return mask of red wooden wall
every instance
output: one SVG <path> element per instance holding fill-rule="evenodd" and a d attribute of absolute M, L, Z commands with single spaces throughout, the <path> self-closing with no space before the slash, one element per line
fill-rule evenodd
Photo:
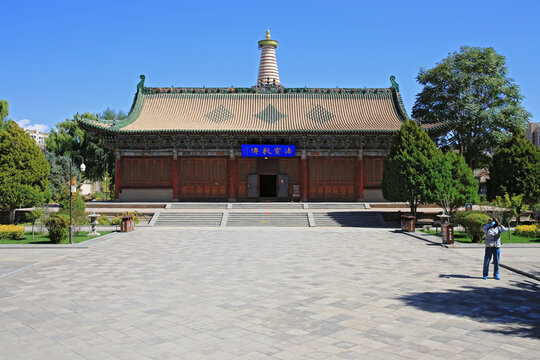
<path fill-rule="evenodd" d="M 227 189 L 227 162 L 228 158 L 224 157 L 192 157 L 178 158 L 179 164 L 179 198 L 224 198 L 228 196 Z"/>
<path fill-rule="evenodd" d="M 120 161 L 123 161 L 121 175 L 121 186 L 127 188 L 145 188 L 150 187 L 154 188 L 165 187 L 172 187 L 172 174 L 170 170 L 171 166 L 171 157 L 155 157 L 151 158 L 147 157 L 125 157 Z"/>
<path fill-rule="evenodd" d="M 350 200 L 355 199 L 355 163 L 356 159 L 352 157 L 344 157 L 320 158 L 314 157 L 308 159 L 309 187 L 308 194 L 308 198 L 315 199 L 339 199 Z"/>

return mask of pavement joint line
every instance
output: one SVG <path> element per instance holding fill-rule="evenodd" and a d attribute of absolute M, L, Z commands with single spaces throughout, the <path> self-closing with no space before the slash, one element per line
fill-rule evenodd
<path fill-rule="evenodd" d="M 67 256 L 68 255 L 63 255 L 57 257 L 45 260 L 40 261 L 36 263 L 31 264 L 4 274 L 0 275 L 0 279 L 13 275 L 18 273 L 32 268 L 44 264 L 61 259 Z"/>
<path fill-rule="evenodd" d="M 458 247 L 454 246 L 451 246 L 451 244 L 446 244 L 438 242 L 433 241 L 426 238 L 423 238 L 410 232 L 403 231 L 403 234 L 434 244 L 438 245 L 442 247 L 450 249 L 454 249 L 458 248 Z M 540 281 L 540 277 L 539 277 L 535 275 L 501 263 L 499 263 L 500 266 L 506 269 L 521 275 L 524 276 Z M 460 249 L 473 248 L 480 248 L 478 247 L 459 247 L 459 250 Z M 428 236 L 432 236 L 430 235 L 426 235 L 426 237 Z"/>
<path fill-rule="evenodd" d="M 65 244 L 64 246 L 57 246 L 61 244 L 50 246 L 45 245 L 43 246 L 37 246 L 33 245 L 29 246 L 19 245 L 20 246 L 2 247 L 0 244 L 0 250 L 3 249 L 75 249 L 84 250 L 89 248 L 103 243 L 107 241 L 115 239 L 127 235 L 127 233 L 111 233 L 92 239 L 88 240 L 87 242 L 98 240 L 93 243 L 88 244 L 88 246 L 73 246 L 69 244 Z M 4 274 L 0 274 L 0 279 L 8 277 L 35 267 L 59 260 L 70 255 L 66 254 L 48 259 L 39 261 L 35 263 L 31 264 Z"/>
<path fill-rule="evenodd" d="M 536 280 L 540 282 L 540 277 L 535 275 L 518 269 L 504 264 L 503 263 L 499 263 L 499 266 L 514 272 L 519 274 Z"/>

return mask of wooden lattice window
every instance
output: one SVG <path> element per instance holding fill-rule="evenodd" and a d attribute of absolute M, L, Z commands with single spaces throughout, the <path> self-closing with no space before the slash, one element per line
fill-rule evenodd
<path fill-rule="evenodd" d="M 172 186 L 170 168 L 171 158 L 167 157 L 127 157 L 123 159 L 122 183 L 124 187 L 168 187 Z"/>
<path fill-rule="evenodd" d="M 364 161 L 364 188 L 379 188 L 382 180 L 383 166 L 383 158 L 375 157 L 365 157 L 363 161 Z"/>

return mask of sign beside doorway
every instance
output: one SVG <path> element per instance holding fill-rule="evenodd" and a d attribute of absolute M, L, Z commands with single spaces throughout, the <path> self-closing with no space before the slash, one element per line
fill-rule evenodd
<path fill-rule="evenodd" d="M 242 155 L 244 157 L 295 157 L 295 145 L 241 145 Z"/>

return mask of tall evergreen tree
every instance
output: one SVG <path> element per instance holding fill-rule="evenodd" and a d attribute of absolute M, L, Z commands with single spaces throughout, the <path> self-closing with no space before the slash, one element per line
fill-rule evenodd
<path fill-rule="evenodd" d="M 47 161 L 50 165 L 49 186 L 51 196 L 54 201 L 58 201 L 63 194 L 64 190 L 67 189 L 70 176 L 70 161 L 69 157 L 56 155 L 55 153 L 49 152 L 45 155 Z M 81 184 L 81 174 L 79 168 L 74 165 L 71 170 L 71 174 L 76 178 L 77 184 Z"/>
<path fill-rule="evenodd" d="M 465 161 L 464 157 L 455 153 L 453 150 L 437 157 L 434 163 L 436 179 L 436 190 L 437 203 L 444 209 L 445 213 L 450 215 L 454 214 L 457 209 L 469 202 L 475 202 L 478 198 L 478 181 L 474 178 L 474 174 Z"/>
<path fill-rule="evenodd" d="M 465 158 L 468 165 L 473 169 L 485 167 L 490 163 L 486 152 L 494 148 L 513 132 L 522 131 L 525 127 L 530 114 L 522 107 L 519 87 L 507 76 L 508 72 L 504 56 L 497 54 L 493 48 L 463 47 L 457 52 L 452 53 L 431 69 L 422 69 L 417 77 L 417 81 L 424 87 L 418 95 L 411 115 L 417 120 L 424 123 L 452 122 L 449 132 L 437 139 L 440 146 L 458 150 Z"/>
<path fill-rule="evenodd" d="M 504 196 L 507 192 L 510 196 L 523 194 L 523 203 L 532 205 L 540 202 L 540 149 L 536 148 L 531 142 L 527 140 L 520 131 L 511 138 L 504 142 L 500 148 L 495 152 L 490 170 L 490 178 L 487 184 L 487 196 L 489 200 L 493 200 L 498 196 Z"/>
<path fill-rule="evenodd" d="M 412 214 L 416 217 L 418 205 L 436 201 L 436 186 L 435 181 L 436 177 L 434 163 L 435 157 L 439 155 L 439 151 L 427 134 L 418 124 L 407 119 L 399 131 L 394 134 L 389 155 L 385 159 L 383 165 L 383 176 L 381 185 L 384 198 L 390 201 L 403 201 L 409 204 Z"/>

